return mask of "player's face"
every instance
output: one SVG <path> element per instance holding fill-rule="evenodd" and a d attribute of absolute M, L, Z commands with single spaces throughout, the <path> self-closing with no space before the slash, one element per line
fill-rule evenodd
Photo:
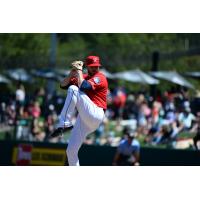
<path fill-rule="evenodd" d="M 95 74 L 99 71 L 99 67 L 88 67 L 87 65 L 88 74 L 91 76 Z"/>
<path fill-rule="evenodd" d="M 128 137 L 128 144 L 131 144 L 133 140 L 133 138 L 132 137 Z"/>

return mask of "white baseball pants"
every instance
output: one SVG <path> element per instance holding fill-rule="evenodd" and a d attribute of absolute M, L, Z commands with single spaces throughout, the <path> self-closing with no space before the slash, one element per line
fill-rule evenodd
<path fill-rule="evenodd" d="M 98 128 L 104 117 L 104 113 L 103 108 L 96 106 L 84 92 L 80 91 L 78 87 L 74 85 L 72 85 L 68 88 L 67 95 L 64 106 L 59 117 L 59 127 L 66 126 L 71 126 L 72 124 L 72 117 L 73 117 L 76 110 L 78 111 L 78 115 L 74 126 L 71 132 L 70 138 L 69 139 L 68 146 L 66 151 L 69 165 L 72 166 L 79 166 L 78 152 L 87 135 L 93 132 Z"/>

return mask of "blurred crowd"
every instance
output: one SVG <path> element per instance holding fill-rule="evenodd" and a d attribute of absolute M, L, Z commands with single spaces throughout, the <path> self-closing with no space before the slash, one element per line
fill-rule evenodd
<path fill-rule="evenodd" d="M 162 93 L 158 91 L 155 100 L 148 93 L 150 92 L 140 91 L 132 93 L 128 93 L 124 87 L 117 87 L 113 90 L 109 91 L 108 96 L 108 107 L 105 119 L 102 124 L 91 137 L 87 138 L 86 143 L 90 144 L 105 145 L 118 145 L 122 138 L 126 125 L 123 125 L 124 122 L 135 131 L 137 137 L 143 138 L 145 144 L 155 145 L 166 144 L 172 148 L 176 148 L 177 139 L 179 134 L 184 132 L 187 134 L 194 134 L 193 143 L 193 147 L 197 149 L 199 148 L 198 142 L 200 138 L 200 92 L 197 91 L 195 96 L 191 96 L 188 90 L 184 88 L 175 89 L 173 88 Z M 56 122 L 65 100 L 65 96 L 48 93 L 44 88 L 37 88 L 31 96 L 22 84 L 19 84 L 14 94 L 7 97 L 6 101 L 1 100 L 0 111 L 0 130 L 6 134 L 6 137 L 18 140 L 58 142 L 65 142 L 64 138 L 57 138 L 51 139 L 48 137 L 49 133 L 53 131 Z M 115 122 L 113 127 L 111 130 L 111 122 Z M 116 136 L 116 132 L 121 132 L 122 134 Z M 14 135 L 10 135 L 11 131 Z"/>
<path fill-rule="evenodd" d="M 63 105 L 65 98 L 61 96 L 53 95 L 48 94 L 44 88 L 39 88 L 35 90 L 34 94 L 30 95 L 26 95 L 26 91 L 23 85 L 21 83 L 15 92 L 16 93 L 11 95 L 7 98 L 6 102 L 1 102 L 0 113 L 0 127 L 3 132 L 6 132 L 6 137 L 18 140 L 39 141 L 62 142 L 62 138 L 53 139 L 49 140 L 48 135 L 54 130 L 54 126 L 56 122 L 58 117 L 58 113 Z M 10 133 L 14 133 L 13 135 Z"/>
<path fill-rule="evenodd" d="M 192 97 L 189 92 L 186 88 L 174 88 L 172 87 L 169 91 L 165 91 L 163 94 L 159 91 L 157 91 L 157 95 L 154 99 L 146 92 L 139 92 L 131 94 L 126 94 L 125 88 L 119 87 L 114 90 L 109 106 L 108 112 L 107 114 L 109 119 L 124 120 L 135 120 L 135 130 L 139 136 L 143 136 L 144 140 L 144 143 L 148 144 L 153 145 L 165 144 L 172 148 L 176 148 L 177 140 L 180 133 L 195 135 L 192 146 L 197 149 L 198 145 L 200 130 L 200 92 L 197 90 L 195 96 Z"/>

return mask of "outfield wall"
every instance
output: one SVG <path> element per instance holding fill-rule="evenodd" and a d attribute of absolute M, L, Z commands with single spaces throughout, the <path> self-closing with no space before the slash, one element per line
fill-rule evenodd
<path fill-rule="evenodd" d="M 15 165 L 44 165 L 46 166 L 51 165 L 55 166 L 60 165 L 64 165 L 66 158 L 65 150 L 67 145 L 63 144 L 59 144 L 45 143 L 17 141 L 0 141 L 0 165 L 6 166 Z M 200 166 L 200 152 L 192 150 L 171 150 L 167 149 L 147 148 L 141 148 L 141 157 L 140 161 L 141 165 L 146 166 L 196 166 Z M 83 145 L 80 150 L 79 154 L 80 160 L 80 164 L 86 166 L 111 166 L 112 162 L 116 149 L 116 147 L 103 146 Z"/>

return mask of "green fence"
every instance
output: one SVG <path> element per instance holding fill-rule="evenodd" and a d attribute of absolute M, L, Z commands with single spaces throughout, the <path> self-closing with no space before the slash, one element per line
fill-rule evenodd
<path fill-rule="evenodd" d="M 64 144 L 40 143 L 36 142 L 13 141 L 7 140 L 9 141 L 0 141 L 0 165 L 6 166 L 23 164 L 24 165 L 64 165 L 65 160 L 66 158 L 65 153 L 66 145 Z M 141 165 L 146 166 L 200 166 L 200 152 L 191 150 L 172 150 L 166 149 L 146 148 L 142 148 L 140 161 Z M 111 166 L 112 162 L 116 149 L 116 147 L 103 146 L 83 145 L 80 150 L 79 154 L 80 160 L 80 164 L 84 166 Z"/>

